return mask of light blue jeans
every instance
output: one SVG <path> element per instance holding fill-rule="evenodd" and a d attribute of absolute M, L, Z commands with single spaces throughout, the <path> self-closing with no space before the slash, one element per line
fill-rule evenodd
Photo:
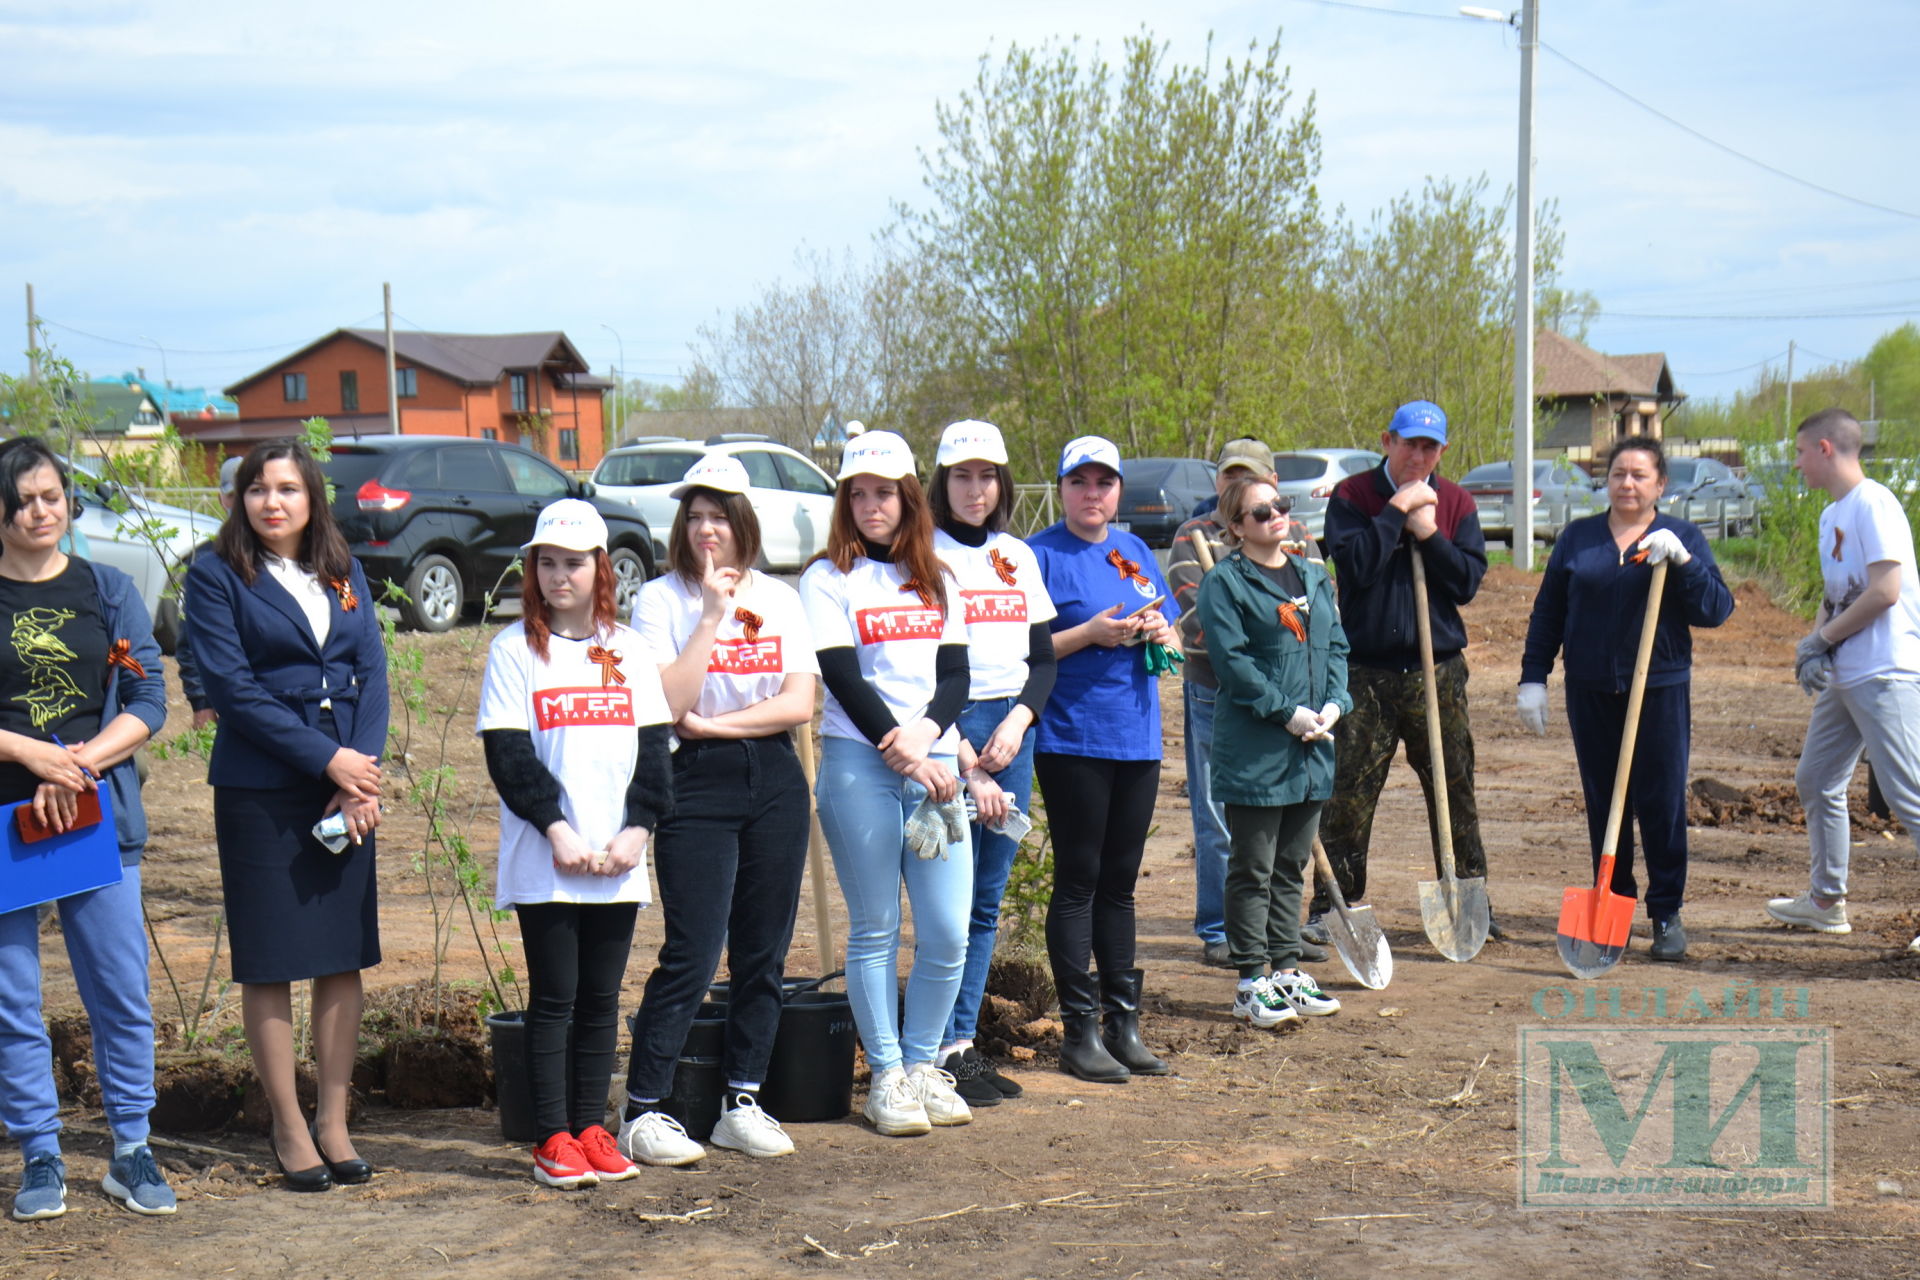
<path fill-rule="evenodd" d="M 90 1021 L 93 1057 L 107 1120 L 117 1142 L 145 1142 L 149 1134 L 148 1117 L 155 1101 L 153 1022 L 149 997 L 148 949 L 141 911 L 141 877 L 138 865 L 126 867 L 121 883 L 59 900 L 61 927 L 78 991 Z M 0 915 L 0 1122 L 20 1145 L 25 1159 L 59 1152 L 60 1123 L 50 1040 L 42 1015 L 38 908 L 25 908 Z"/>
<path fill-rule="evenodd" d="M 1225 886 L 1230 858 L 1230 842 L 1224 809 L 1211 796 L 1211 753 L 1217 690 L 1184 680 L 1185 742 L 1188 793 L 1195 852 L 1195 898 L 1194 933 L 1207 945 L 1226 941 L 1225 914 Z"/>
<path fill-rule="evenodd" d="M 968 929 L 966 959 L 955 1004 L 942 1041 L 943 1046 L 971 1039 L 975 1034 L 997 936 L 1000 903 L 1018 851 L 1018 842 L 975 823 L 971 828 L 974 852 L 972 904 Z M 1030 726 L 1009 766 L 992 776 L 1024 814 L 1032 812 L 1034 732 Z M 963 736 L 978 752 L 1018 701 L 1014 696 L 969 703 L 959 717 L 958 726 Z"/>
<path fill-rule="evenodd" d="M 869 1065 L 875 1072 L 934 1060 L 958 990 L 967 947 L 967 924 L 972 898 L 973 864 L 967 841 L 950 845 L 944 857 L 922 860 L 905 848 L 904 822 L 925 795 L 924 789 L 889 769 L 879 751 L 864 741 L 826 736 L 816 788 L 819 816 L 850 917 L 845 962 L 850 1002 Z M 914 957 L 906 988 L 903 1017 L 898 1011 L 897 957 L 902 935 L 901 888 L 904 881 L 913 917 Z M 955 759 L 934 757 L 940 763 L 954 768 Z"/>

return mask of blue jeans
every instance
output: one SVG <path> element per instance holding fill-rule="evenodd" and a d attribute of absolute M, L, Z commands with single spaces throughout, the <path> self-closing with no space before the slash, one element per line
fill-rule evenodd
<path fill-rule="evenodd" d="M 155 1102 L 153 1022 L 150 1004 L 147 939 L 142 919 L 140 867 L 126 866 L 121 883 L 63 899 L 58 903 L 62 929 L 75 980 L 91 1026 L 93 1054 L 107 1120 L 117 1142 L 145 1142 L 148 1135 L 148 1116 Z M 60 1123 L 50 1040 L 42 1015 L 38 908 L 25 908 L 0 915 L 0 1119 L 27 1159 L 59 1152 Z"/>
<path fill-rule="evenodd" d="M 1224 810 L 1211 796 L 1211 754 L 1217 691 L 1185 680 L 1183 687 L 1188 795 L 1195 850 L 1195 910 L 1193 932 L 1207 945 L 1225 941 L 1225 886 L 1230 856 L 1230 843 Z"/>
<path fill-rule="evenodd" d="M 894 772 L 870 743 L 825 736 L 816 788 L 819 815 L 848 911 L 847 982 L 856 1025 L 873 1071 L 934 1061 L 957 991 L 966 954 L 966 926 L 972 894 L 972 858 L 966 841 L 951 845 L 943 858 L 919 859 L 904 846 L 904 822 L 925 796 L 924 788 Z M 902 929 L 900 893 L 903 880 L 912 912 L 915 952 L 905 992 L 904 1015 L 898 1013 L 897 957 Z M 951 769 L 954 758 L 934 758 Z"/>
<path fill-rule="evenodd" d="M 955 1004 L 942 1043 L 948 1045 L 974 1037 L 996 939 L 1000 904 L 1018 849 L 1018 842 L 975 823 L 971 829 L 974 852 L 972 909 L 968 929 L 966 959 Z M 968 703 L 957 721 L 961 733 L 976 751 L 980 750 L 1018 700 L 1011 697 Z M 1023 812 L 1030 812 L 1033 781 L 1034 733 L 1030 726 L 1009 766 L 992 776 Z"/>

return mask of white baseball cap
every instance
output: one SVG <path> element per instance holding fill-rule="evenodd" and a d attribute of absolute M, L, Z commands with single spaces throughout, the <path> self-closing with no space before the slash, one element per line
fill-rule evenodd
<path fill-rule="evenodd" d="M 570 498 L 558 500 L 541 510 L 532 538 L 520 548 L 523 553 L 530 552 L 535 546 L 546 545 L 573 551 L 606 550 L 608 541 L 607 525 L 601 515 L 588 501 Z"/>
<path fill-rule="evenodd" d="M 910 447 L 902 437 L 891 431 L 869 431 L 846 443 L 837 479 L 843 482 L 854 475 L 869 474 L 884 479 L 898 480 L 916 474 L 916 465 Z"/>
<path fill-rule="evenodd" d="M 225 496 L 232 496 L 235 492 L 238 472 L 244 460 L 243 456 L 236 455 L 228 458 L 222 463 L 219 475 L 219 492 Z"/>
<path fill-rule="evenodd" d="M 1083 465 L 1094 464 L 1105 466 L 1117 474 L 1123 474 L 1118 446 L 1106 438 L 1094 434 L 1075 438 L 1068 442 L 1062 451 L 1057 476 L 1063 477 Z"/>
<path fill-rule="evenodd" d="M 1007 465 L 1008 457 L 1002 433 L 996 425 L 980 420 L 961 420 L 948 425 L 942 433 L 936 456 L 936 466 L 951 466 L 957 463 L 977 460 L 1002 465 Z"/>
<path fill-rule="evenodd" d="M 743 464 L 735 456 L 724 454 L 707 454 L 696 461 L 685 474 L 682 481 L 669 491 L 669 497 L 678 501 L 694 488 L 704 488 L 726 493 L 744 494 L 750 486 L 750 478 Z"/>

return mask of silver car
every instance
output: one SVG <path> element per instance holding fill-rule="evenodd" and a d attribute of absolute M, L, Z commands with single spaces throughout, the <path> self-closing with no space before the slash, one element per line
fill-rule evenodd
<path fill-rule="evenodd" d="M 1306 526 L 1309 534 L 1317 540 L 1323 540 L 1327 505 L 1335 487 L 1350 476 L 1371 470 L 1382 462 L 1382 454 L 1368 450 L 1348 448 L 1298 450 L 1275 454 L 1274 460 L 1278 494 L 1292 500 L 1292 516 Z"/>
<path fill-rule="evenodd" d="M 178 591 L 171 589 L 196 545 L 218 533 L 220 519 L 163 503 L 124 489 L 101 475 L 97 461 L 86 458 L 70 459 L 75 495 L 81 502 L 81 514 L 74 523 L 77 550 L 85 557 L 121 569 L 132 577 L 152 618 L 155 636 L 164 652 L 171 653 L 177 643 L 181 619 Z"/>
<path fill-rule="evenodd" d="M 1570 521 L 1606 510 L 1607 495 L 1583 469 L 1562 459 L 1542 459 L 1534 461 L 1533 510 L 1533 537 L 1552 542 Z M 1459 483 L 1473 497 L 1483 534 L 1487 537 L 1512 541 L 1512 462 L 1494 462 L 1471 469 Z"/>
<path fill-rule="evenodd" d="M 1660 506 L 1668 514 L 1692 521 L 1711 537 L 1739 536 L 1752 530 L 1756 521 L 1755 500 L 1746 483 L 1722 461 L 1704 457 L 1668 457 L 1668 482 Z"/>

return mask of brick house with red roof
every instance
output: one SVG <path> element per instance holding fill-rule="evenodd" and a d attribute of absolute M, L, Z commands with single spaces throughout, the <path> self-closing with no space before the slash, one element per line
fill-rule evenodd
<path fill-rule="evenodd" d="M 480 335 L 408 331 L 394 333 L 400 433 L 448 435 L 520 443 L 568 470 L 586 472 L 596 466 L 604 450 L 604 393 L 613 384 L 596 375 L 563 332 Z M 262 441 L 299 433 L 302 420 L 324 416 L 338 438 L 390 433 L 384 330 L 341 328 L 224 389 L 238 403 L 238 418 L 180 424 L 183 435 L 214 453 L 241 454 Z"/>

